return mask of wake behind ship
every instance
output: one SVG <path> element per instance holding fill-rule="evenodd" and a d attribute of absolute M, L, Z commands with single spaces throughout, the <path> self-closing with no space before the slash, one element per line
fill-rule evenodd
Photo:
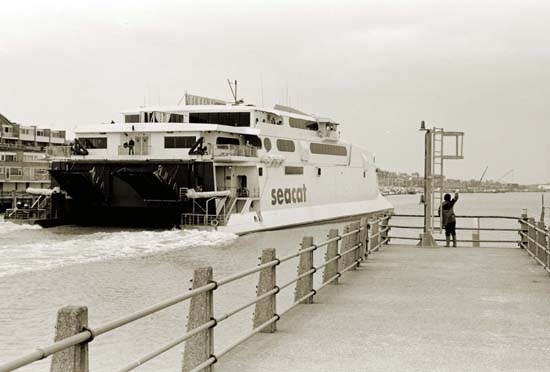
<path fill-rule="evenodd" d="M 53 154 L 51 173 L 53 187 L 57 186 L 66 197 L 68 208 L 60 213 L 68 223 L 99 225 L 180 226 L 187 228 L 208 227 L 230 232 L 241 233 L 279 228 L 381 212 L 393 208 L 379 193 L 374 156 L 357 146 L 339 140 L 338 124 L 331 119 L 312 116 L 284 106 L 267 109 L 239 103 L 231 104 L 197 96 L 186 95 L 186 104 L 170 107 L 143 107 L 123 112 L 124 122 L 81 127 L 77 129 L 75 144 L 64 154 Z"/>

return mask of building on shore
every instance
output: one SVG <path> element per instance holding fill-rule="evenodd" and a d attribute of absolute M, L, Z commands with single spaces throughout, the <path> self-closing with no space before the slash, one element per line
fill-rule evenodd
<path fill-rule="evenodd" d="M 13 196 L 24 196 L 26 189 L 30 187 L 37 188 L 46 188 L 50 187 L 49 164 L 46 154 L 47 148 L 66 145 L 66 132 L 62 130 L 54 130 L 28 125 L 23 125 L 11 122 L 0 113 L 0 208 L 10 206 Z"/>

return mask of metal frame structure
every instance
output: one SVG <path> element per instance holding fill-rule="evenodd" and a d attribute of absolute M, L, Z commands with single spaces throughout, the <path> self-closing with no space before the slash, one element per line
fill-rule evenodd
<path fill-rule="evenodd" d="M 420 130 L 425 132 L 425 154 L 424 199 L 424 231 L 421 237 L 420 244 L 424 246 L 437 246 L 436 242 L 433 236 L 434 232 L 441 233 L 443 227 L 440 216 L 439 209 L 443 201 L 443 196 L 445 189 L 444 160 L 459 160 L 464 158 L 463 153 L 463 139 L 464 133 L 455 131 L 446 131 L 442 128 L 436 128 L 426 129 L 424 120 L 422 121 Z M 454 146 L 451 146 L 450 153 L 445 146 L 446 138 L 454 139 Z"/>

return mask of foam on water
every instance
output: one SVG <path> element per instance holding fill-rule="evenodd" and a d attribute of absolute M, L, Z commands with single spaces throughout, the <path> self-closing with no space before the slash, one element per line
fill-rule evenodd
<path fill-rule="evenodd" d="M 2 216 L 0 220 L 0 236 L 6 234 L 17 232 L 20 232 L 28 230 L 39 230 L 43 228 L 38 225 L 18 224 L 17 224 L 5 221 Z"/>
<path fill-rule="evenodd" d="M 62 233 L 53 229 L 42 229 L 33 226 L 17 225 L 8 222 L 0 221 L 0 254 L 3 258 L 0 262 L 0 277 L 25 271 L 46 269 L 66 265 L 127 257 L 144 256 L 179 249 L 203 246 L 224 246 L 230 244 L 237 236 L 232 234 L 210 231 L 189 230 L 139 231 L 135 230 L 107 232 L 75 233 L 79 229 Z M 20 237 L 25 230 L 40 230 L 38 231 L 28 231 L 29 235 L 27 239 L 23 241 Z"/>

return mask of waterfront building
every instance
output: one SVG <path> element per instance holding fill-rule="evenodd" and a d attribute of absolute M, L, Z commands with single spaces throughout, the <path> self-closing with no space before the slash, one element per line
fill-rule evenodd
<path fill-rule="evenodd" d="M 50 187 L 49 160 L 46 153 L 49 148 L 66 144 L 66 132 L 62 130 L 56 130 L 29 125 L 24 125 L 12 122 L 0 113 L 0 207 L 10 206 L 15 191 L 16 196 L 24 196 L 26 188 L 46 188 Z"/>

